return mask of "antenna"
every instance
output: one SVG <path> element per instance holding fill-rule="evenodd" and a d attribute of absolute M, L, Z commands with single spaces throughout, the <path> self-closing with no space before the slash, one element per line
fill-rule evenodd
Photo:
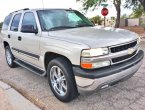
<path fill-rule="evenodd" d="M 42 0 L 42 6 L 44 9 L 44 1 Z"/>

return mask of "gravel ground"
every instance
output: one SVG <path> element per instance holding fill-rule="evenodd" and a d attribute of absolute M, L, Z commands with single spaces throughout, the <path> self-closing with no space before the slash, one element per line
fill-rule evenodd
<path fill-rule="evenodd" d="M 44 110 L 85 110 L 83 109 L 90 110 L 145 110 L 145 59 L 142 66 L 139 70 L 132 78 L 113 87 L 93 94 L 88 96 L 80 96 L 76 99 L 73 101 L 69 103 L 63 103 L 57 100 L 52 93 L 49 87 L 47 80 L 47 78 L 38 76 L 21 67 L 18 67 L 14 69 L 11 69 L 7 66 L 4 55 L 4 50 L 0 44 L 0 80 L 4 81 L 12 86 L 20 92 L 31 101 L 33 102 Z M 141 46 L 144 51 L 145 51 L 145 42 L 141 42 Z"/>

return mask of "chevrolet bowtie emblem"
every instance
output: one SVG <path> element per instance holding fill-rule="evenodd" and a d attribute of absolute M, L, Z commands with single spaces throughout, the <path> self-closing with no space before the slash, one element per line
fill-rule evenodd
<path fill-rule="evenodd" d="M 134 49 L 133 48 L 129 48 L 128 51 L 128 53 L 129 55 L 133 53 L 134 51 Z"/>

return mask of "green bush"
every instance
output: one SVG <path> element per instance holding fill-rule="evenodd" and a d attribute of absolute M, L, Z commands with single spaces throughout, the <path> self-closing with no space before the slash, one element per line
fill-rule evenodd
<path fill-rule="evenodd" d="M 2 21 L 0 24 L 0 30 L 1 30 L 3 23 Z"/>
<path fill-rule="evenodd" d="M 97 16 L 90 18 L 91 21 L 95 24 L 101 25 L 102 23 L 102 18 L 101 17 L 97 15 Z"/>

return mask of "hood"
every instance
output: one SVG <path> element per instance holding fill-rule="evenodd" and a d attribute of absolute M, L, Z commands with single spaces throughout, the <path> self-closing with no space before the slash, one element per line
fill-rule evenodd
<path fill-rule="evenodd" d="M 137 39 L 137 34 L 134 33 L 127 30 L 111 28 L 109 27 L 101 27 L 95 26 L 97 27 L 85 27 L 69 29 L 53 31 L 49 31 L 49 36 L 52 36 L 58 39 L 59 39 L 70 42 L 82 43 L 87 45 L 91 48 L 106 47 L 114 45 L 117 45 L 123 43 L 129 42 L 133 40 Z"/>

